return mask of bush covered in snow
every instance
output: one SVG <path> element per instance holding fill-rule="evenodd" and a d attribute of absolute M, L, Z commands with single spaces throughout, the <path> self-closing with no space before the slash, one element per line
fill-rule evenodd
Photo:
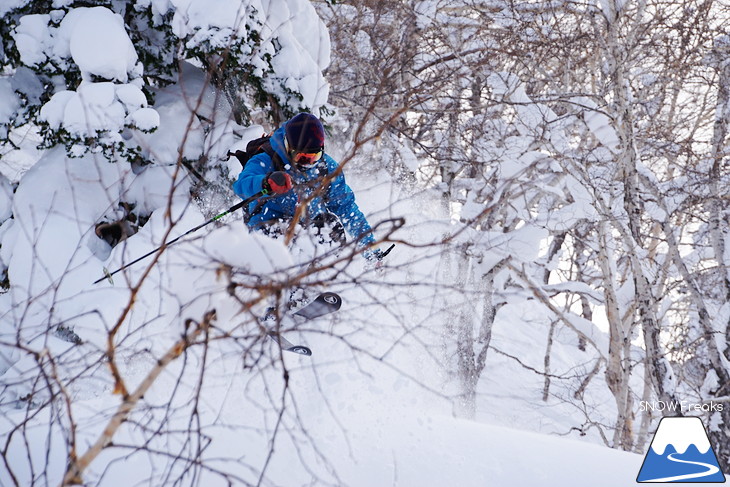
<path fill-rule="evenodd" d="M 183 80 L 186 63 L 192 63 L 205 78 L 205 82 L 221 90 L 221 99 L 216 101 L 216 108 L 225 107 L 234 114 L 236 124 L 248 125 L 254 120 L 279 122 L 301 109 L 318 110 L 326 104 L 328 89 L 321 72 L 329 62 L 329 43 L 327 33 L 315 12 L 306 2 L 281 0 L 273 1 L 219 2 L 213 5 L 201 0 L 175 2 L 129 0 L 124 2 L 101 2 L 100 6 L 88 7 L 88 2 L 13 2 L 0 5 L 0 32 L 4 47 L 0 61 L 9 76 L 0 80 L 0 140 L 12 145 L 13 135 L 9 129 L 37 124 L 45 148 L 63 143 L 71 156 L 101 152 L 111 160 L 120 155 L 128 160 L 146 158 L 143 134 L 157 129 L 162 122 L 154 107 L 157 90 Z M 198 118 L 211 130 L 210 114 L 199 112 L 192 97 L 188 117 Z"/>

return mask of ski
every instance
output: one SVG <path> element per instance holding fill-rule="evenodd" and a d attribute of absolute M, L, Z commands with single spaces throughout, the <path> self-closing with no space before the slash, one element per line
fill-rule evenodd
<path fill-rule="evenodd" d="M 309 320 L 329 314 L 339 310 L 342 304 L 342 299 L 338 294 L 331 292 L 325 292 L 320 294 L 312 301 L 294 312 L 293 315 L 297 316 L 301 316 Z"/>
<path fill-rule="evenodd" d="M 293 316 L 299 316 L 309 320 L 324 316 L 339 310 L 342 304 L 342 299 L 338 294 L 331 292 L 325 292 L 320 294 L 313 300 L 290 314 Z M 307 356 L 313 355 L 311 349 L 303 345 L 296 345 L 285 338 L 279 333 L 274 331 L 269 331 L 268 336 L 278 343 L 282 350 Z M 264 318 L 264 321 L 271 320 L 273 316 L 270 311 Z"/>
<path fill-rule="evenodd" d="M 278 343 L 282 350 L 307 356 L 313 355 L 311 349 L 303 345 L 296 345 L 291 342 L 278 333 L 271 330 L 268 334 L 274 341 Z"/>

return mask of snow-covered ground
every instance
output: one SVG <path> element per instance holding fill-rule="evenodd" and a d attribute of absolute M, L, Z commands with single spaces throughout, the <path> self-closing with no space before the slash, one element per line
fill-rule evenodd
<path fill-rule="evenodd" d="M 288 336 L 313 348 L 312 358 L 285 353 L 280 363 L 272 342 L 263 342 L 264 354 L 244 357 L 240 345 L 214 340 L 206 350 L 191 348 L 184 358 L 172 363 L 145 397 L 139 412 L 114 436 L 114 443 L 191 454 L 191 438 L 206 445 L 202 457 L 223 475 L 203 468 L 195 473 L 204 485 L 225 485 L 228 478 L 255 484 L 264 470 L 264 485 L 475 485 L 619 485 L 633 482 L 643 457 L 598 446 L 596 435 L 588 434 L 593 443 L 557 437 L 575 425 L 576 408 L 555 398 L 541 402 L 542 378 L 505 356 L 491 353 L 478 398 L 477 422 L 453 417 L 453 384 L 441 368 L 444 352 L 438 323 L 431 322 L 441 292 L 430 277 L 440 262 L 429 250 L 400 245 L 396 247 L 382 273 L 366 272 L 360 256 L 346 270 L 358 278 L 335 280 L 327 288 L 343 295 L 344 303 L 339 313 L 300 326 L 301 332 Z M 91 284 L 107 265 L 110 269 L 155 247 L 166 231 L 165 202 L 151 188 L 170 188 L 171 171 L 117 173 L 117 167 L 91 158 L 67 161 L 62 152 L 33 166 L 13 200 L 15 215 L 31 212 L 17 224 L 23 248 L 36 250 L 36 260 L 3 244 L 12 275 L 33 275 L 33 265 L 43 265 L 45 279 L 33 278 L 2 297 L 5 318 L 22 323 L 30 345 L 62 357 L 63 374 L 82 376 L 68 386 L 80 452 L 92 443 L 120 401 L 107 370 L 98 361 L 109 329 L 129 295 L 123 283 L 141 276 L 145 263 L 116 278 L 117 285 Z M 225 286 L 216 272 L 221 263 L 268 275 L 302 258 L 298 253 L 290 255 L 280 242 L 249 234 L 237 218 L 231 218 L 226 225 L 201 231 L 201 235 L 170 249 L 154 268 L 119 336 L 119 364 L 130 389 L 141 381 L 179 334 L 180 318 L 198 318 L 211 306 L 217 307 L 219 327 L 234 333 L 251 320 L 226 299 Z M 14 475 L 30 480 L 25 441 L 30 443 L 35 471 L 50 485 L 58 484 L 65 468 L 67 414 L 61 408 L 50 417 L 47 408 L 30 419 L 24 434 L 15 433 L 7 451 Z M 414 242 L 431 240 L 438 225 L 422 212 L 425 195 L 408 195 L 406 190 L 354 171 L 351 180 L 363 209 L 375 221 L 394 215 L 405 216 L 408 223 L 397 235 Z M 151 477 L 164 486 L 166 480 L 155 475 L 180 475 L 190 482 L 189 465 L 122 445 L 108 450 L 92 463 L 86 477 L 105 486 L 135 485 Z M 108 205 L 105 192 L 93 193 L 99 181 L 84 174 L 97 174 L 138 198 L 137 204 L 159 208 L 141 231 L 109 253 L 88 230 Z M 546 336 L 547 326 L 534 311 L 506 307 L 494 329 L 494 347 L 525 360 L 543 356 L 530 350 Z M 44 301 L 57 296 L 53 321 L 71 324 L 86 344 L 76 347 L 42 331 L 48 324 Z M 172 215 L 183 214 L 169 238 L 203 221 L 198 208 L 184 201 L 182 184 Z M 575 336 L 557 337 L 554 369 L 574 366 Z M 37 370 L 33 356 L 25 356 L 3 375 L 5 385 L 25 380 Z M 27 411 L 4 409 L 1 431 L 4 437 L 26 417 Z M 29 392 L 27 379 L 23 387 L 7 387 L 4 400 Z M 45 190 L 62 177 L 70 179 L 69 190 Z M 146 430 L 164 423 L 170 434 L 158 437 Z M 192 404 L 196 405 L 195 435 L 188 435 Z M 45 225 L 22 227 L 40 213 Z M 86 214 L 87 223 L 59 229 Z M 11 305 L 29 301 L 30 292 L 40 296 L 27 307 Z M 11 483 L 6 469 L 1 470 L 0 484 Z M 288 384 L 283 378 L 284 365 L 288 370 Z M 206 381 L 198 384 L 203 369 Z"/>
<path fill-rule="evenodd" d="M 110 448 L 92 463 L 85 478 L 105 486 L 129 486 L 153 477 L 162 486 L 177 474 L 188 481 L 199 477 L 201 485 L 226 485 L 227 480 L 256 484 L 264 471 L 263 485 L 399 485 L 403 486 L 484 485 L 623 485 L 634 481 L 643 457 L 602 447 L 597 432 L 588 430 L 588 441 L 560 438 L 581 422 L 579 409 L 560 399 L 560 383 L 547 403 L 541 400 L 543 379 L 504 354 L 515 356 L 539 369 L 549 323 L 528 306 L 503 308 L 494 327 L 493 345 L 505 354 L 492 352 L 479 391 L 476 422 L 453 417 L 454 383 L 441 367 L 445 353 L 438 316 L 442 290 L 432 279 L 440 259 L 431 249 L 398 244 L 380 273 L 365 271 L 361 256 L 346 268 L 345 277 L 326 286 L 344 297 L 340 312 L 300 326 L 300 333 L 287 336 L 314 349 L 312 358 L 285 353 L 280 363 L 272 342 L 264 342 L 264 355 L 243 355 L 239 345 L 215 339 L 206 350 L 191 348 L 184 358 L 172 363 L 146 395 L 138 413 L 114 437 L 115 445 L 145 445 L 152 450 L 190 452 L 200 441 L 207 469 L 185 474 L 190 465 L 129 447 Z M 47 156 L 28 172 L 13 198 L 15 220 L 16 246 L 2 245 L 16 288 L 1 297 L 5 318 L 21 324 L 30 346 L 61 356 L 62 375 L 81 375 L 68 386 L 80 452 L 93 442 L 121 399 L 112 393 L 114 382 L 100 361 L 107 334 L 129 296 L 124 283 L 138 278 L 146 268 L 146 261 L 108 282 L 93 285 L 105 265 L 111 269 L 156 247 L 167 230 L 165 193 L 175 180 L 174 170 L 154 167 L 138 175 L 90 157 L 68 161 L 61 151 Z M 274 275 L 314 250 L 300 242 L 291 254 L 277 241 L 250 234 L 235 216 L 222 226 L 209 227 L 165 253 L 152 271 L 119 335 L 119 364 L 130 389 L 141 381 L 179 334 L 181 318 L 196 318 L 214 305 L 221 329 L 244 336 L 252 320 L 229 300 L 218 271 L 221 263 L 262 275 Z M 441 225 L 422 211 L 429 194 L 414 194 L 386 179 L 354 171 L 350 179 L 362 208 L 374 222 L 398 215 L 408 222 L 395 236 L 416 244 L 433 241 Z M 67 412 L 46 410 L 29 421 L 27 433 L 15 433 L 7 451 L 14 475 L 30 480 L 25 441 L 29 441 L 35 472 L 52 485 L 58 484 L 65 468 Z M 158 208 L 141 231 L 111 251 L 93 235 L 93 223 L 109 209 L 108 191 L 95 191 L 101 180 L 141 207 Z M 30 393 L 29 379 L 37 370 L 34 356 L 17 357 L 3 378 L 6 385 L 22 381 L 24 386 L 5 388 L 6 403 Z M 176 186 L 172 215 L 180 218 L 168 239 L 204 221 L 199 209 L 184 198 L 187 182 Z M 574 335 L 557 336 L 552 367 L 559 372 L 582 366 Z M 50 319 L 44 312 L 55 298 L 53 322 L 70 324 L 86 344 L 76 347 L 44 332 Z M 610 397 L 587 394 L 593 414 L 611 415 Z M 5 437 L 28 413 L 5 409 L 1 430 Z M 188 434 L 193 403 L 196 407 L 195 434 Z M 163 425 L 171 434 L 156 436 L 148 430 Z M 1 470 L 0 484 L 10 483 L 7 470 Z M 45 270 L 42 278 L 34 275 L 34 265 Z M 50 190 L 63 177 L 69 184 Z M 290 376 L 285 390 L 284 365 Z M 16 276 L 35 276 L 24 283 Z M 44 225 L 22 224 L 41 219 Z M 35 252 L 35 259 L 17 247 Z"/>

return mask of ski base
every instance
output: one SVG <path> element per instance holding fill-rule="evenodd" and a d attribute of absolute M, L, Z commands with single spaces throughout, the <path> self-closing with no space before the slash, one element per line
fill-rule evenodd
<path fill-rule="evenodd" d="M 339 310 L 342 304 L 342 299 L 338 294 L 331 292 L 325 292 L 320 294 L 311 302 L 294 312 L 293 315 L 303 317 L 309 320 L 329 314 Z"/>
<path fill-rule="evenodd" d="M 275 332 L 269 332 L 268 334 L 271 339 L 278 343 L 282 350 L 285 351 L 307 356 L 313 355 L 311 349 L 303 345 L 295 345 L 279 334 Z"/>
<path fill-rule="evenodd" d="M 331 292 L 325 292 L 320 294 L 313 300 L 291 314 L 297 316 L 310 320 L 333 313 L 341 308 L 342 300 L 338 294 Z M 311 349 L 303 345 L 296 345 L 290 342 L 279 333 L 274 331 L 269 331 L 269 336 L 285 351 L 307 356 L 313 355 Z M 273 309 L 263 318 L 264 322 L 274 318 Z"/>

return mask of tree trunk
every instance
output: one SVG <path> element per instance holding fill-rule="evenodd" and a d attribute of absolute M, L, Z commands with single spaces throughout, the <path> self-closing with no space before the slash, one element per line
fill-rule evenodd
<path fill-rule="evenodd" d="M 710 238 L 718 270 L 725 306 L 730 302 L 730 256 L 727 251 L 726 233 L 728 229 L 728 216 L 726 206 L 727 185 L 722 183 L 727 170 L 723 171 L 728 154 L 728 136 L 730 121 L 730 63 L 726 62 L 730 54 L 730 46 L 717 47 L 713 53 L 718 71 L 718 87 L 716 116 L 713 128 L 712 151 L 709 186 L 710 196 L 708 205 Z M 713 426 L 709 428 L 710 438 L 721 466 L 725 472 L 730 471 L 730 407 L 724 407 L 722 411 L 711 413 Z M 707 338 L 712 341 L 712 345 L 717 343 L 714 333 L 724 331 L 725 345 L 724 358 L 713 365 L 712 369 L 720 380 L 719 390 L 713 391 L 716 396 L 730 396 L 730 372 L 726 366 L 730 357 L 730 321 L 724 325 L 724 330 L 712 328 L 713 334 Z"/>
<path fill-rule="evenodd" d="M 613 440 L 613 447 L 630 451 L 632 443 L 632 413 L 630 405 L 630 394 L 629 381 L 631 370 L 630 357 L 625 356 L 625 343 L 629 340 L 626 334 L 621 310 L 615 289 L 615 282 L 613 270 L 615 266 L 611 261 L 611 252 L 609 248 L 607 223 L 603 222 L 598 225 L 600 240 L 598 260 L 601 266 L 606 314 L 609 327 L 609 346 L 608 357 L 605 375 L 607 384 L 614 398 L 617 410 L 617 416 Z"/>

